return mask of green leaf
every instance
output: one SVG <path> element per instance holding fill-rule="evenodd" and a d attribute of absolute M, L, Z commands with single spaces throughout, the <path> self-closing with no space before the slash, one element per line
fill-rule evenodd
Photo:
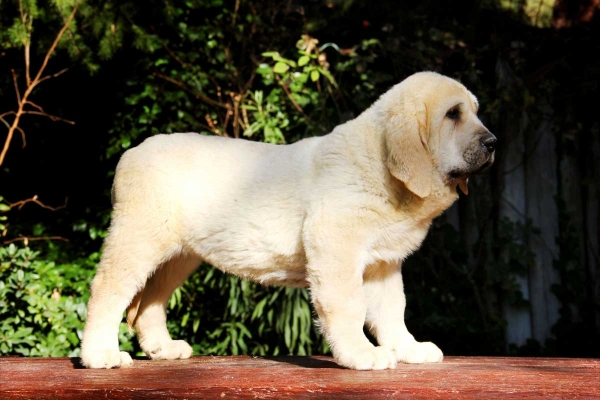
<path fill-rule="evenodd" d="M 283 62 L 277 62 L 272 70 L 276 73 L 282 74 L 288 71 L 289 67 L 290 66 Z"/>
<path fill-rule="evenodd" d="M 301 56 L 298 61 L 298 66 L 301 67 L 309 63 L 310 59 L 310 57 L 306 55 L 302 56 Z"/>
<path fill-rule="evenodd" d="M 266 52 L 262 53 L 262 56 L 267 57 L 278 57 L 279 55 L 279 53 L 275 51 L 270 51 L 272 52 Z"/>
<path fill-rule="evenodd" d="M 319 78 L 320 74 L 319 71 L 315 70 L 313 70 L 310 75 L 311 80 L 314 82 L 316 82 Z"/>

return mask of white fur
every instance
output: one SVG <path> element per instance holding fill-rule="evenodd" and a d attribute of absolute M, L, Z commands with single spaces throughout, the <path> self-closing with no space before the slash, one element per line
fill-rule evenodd
<path fill-rule="evenodd" d="M 399 263 L 420 246 L 433 220 L 457 199 L 456 184 L 447 183 L 443 173 L 453 164 L 462 163 L 453 136 L 460 134 L 443 120 L 452 99 L 473 103 L 470 93 L 458 82 L 434 73 L 419 73 L 394 87 L 362 115 L 322 137 L 305 139 L 291 145 L 281 146 L 187 133 L 154 136 L 124 154 L 117 167 L 114 185 L 114 214 L 98 271 L 93 283 L 82 347 L 82 364 L 93 369 L 130 365 L 132 359 L 119 352 L 117 333 L 123 311 L 128 307 L 128 320 L 138 332 L 142 349 L 153 359 L 189 358 L 193 352 L 185 342 L 171 340 L 166 327 L 165 308 L 170 294 L 204 260 L 229 273 L 266 284 L 280 284 L 299 287 L 309 286 L 320 324 L 339 364 L 354 369 L 393 369 L 398 361 L 413 363 L 442 361 L 442 352 L 432 343 L 417 343 L 404 324 L 405 299 Z M 419 135 L 410 126 L 417 126 L 416 118 L 425 118 L 417 124 L 426 131 L 425 171 L 419 169 L 419 160 L 389 159 L 389 153 L 410 135 Z M 375 348 L 362 333 L 366 322 L 381 345 Z M 426 182 L 408 182 L 415 167 L 418 173 L 426 172 Z M 399 170 L 406 178 L 398 178 L 390 168 L 393 161 L 405 162 Z M 419 137 L 407 142 L 421 146 Z M 425 106 L 423 117 L 416 113 Z M 413 184 L 419 195 L 410 192 Z"/>

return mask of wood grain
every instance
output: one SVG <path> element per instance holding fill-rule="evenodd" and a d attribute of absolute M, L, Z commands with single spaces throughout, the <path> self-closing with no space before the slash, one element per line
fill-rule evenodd
<path fill-rule="evenodd" d="M 375 371 L 354 371 L 341 368 L 328 357 L 217 357 L 203 356 L 180 361 L 151 361 L 138 358 L 130 368 L 106 370 L 94 370 L 82 369 L 77 358 L 0 358 L 0 399 L 12 398 L 25 399 L 52 399 L 95 398 L 112 399 L 183 398 L 188 399 L 211 398 L 334 398 L 349 399 L 407 398 L 426 399 L 487 398 L 558 398 L 600 399 L 600 359 L 511 358 L 448 357 L 440 364 L 413 365 L 399 364 L 395 370 Z"/>

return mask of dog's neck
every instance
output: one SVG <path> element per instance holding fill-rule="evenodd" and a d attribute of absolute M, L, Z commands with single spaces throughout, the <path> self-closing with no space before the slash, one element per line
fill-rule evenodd
<path fill-rule="evenodd" d="M 430 220 L 440 215 L 458 199 L 458 194 L 456 190 L 456 184 L 449 184 L 443 180 L 439 173 L 434 172 L 432 179 L 431 194 L 423 199 L 413 193 L 400 181 L 391 174 L 385 163 L 387 152 L 384 133 L 382 127 L 376 125 L 377 119 L 372 115 L 375 111 L 371 107 L 356 118 L 344 124 L 343 129 L 336 130 L 331 134 L 338 136 L 352 149 L 350 163 L 359 170 L 359 177 L 368 188 L 370 192 L 384 198 L 403 214 L 407 213 L 420 220 Z"/>

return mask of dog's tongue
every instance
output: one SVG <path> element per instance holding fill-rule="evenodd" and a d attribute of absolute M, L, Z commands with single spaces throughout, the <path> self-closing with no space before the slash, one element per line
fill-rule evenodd
<path fill-rule="evenodd" d="M 468 179 L 470 178 L 466 178 L 459 180 L 458 185 L 462 192 L 466 195 L 468 195 Z"/>

